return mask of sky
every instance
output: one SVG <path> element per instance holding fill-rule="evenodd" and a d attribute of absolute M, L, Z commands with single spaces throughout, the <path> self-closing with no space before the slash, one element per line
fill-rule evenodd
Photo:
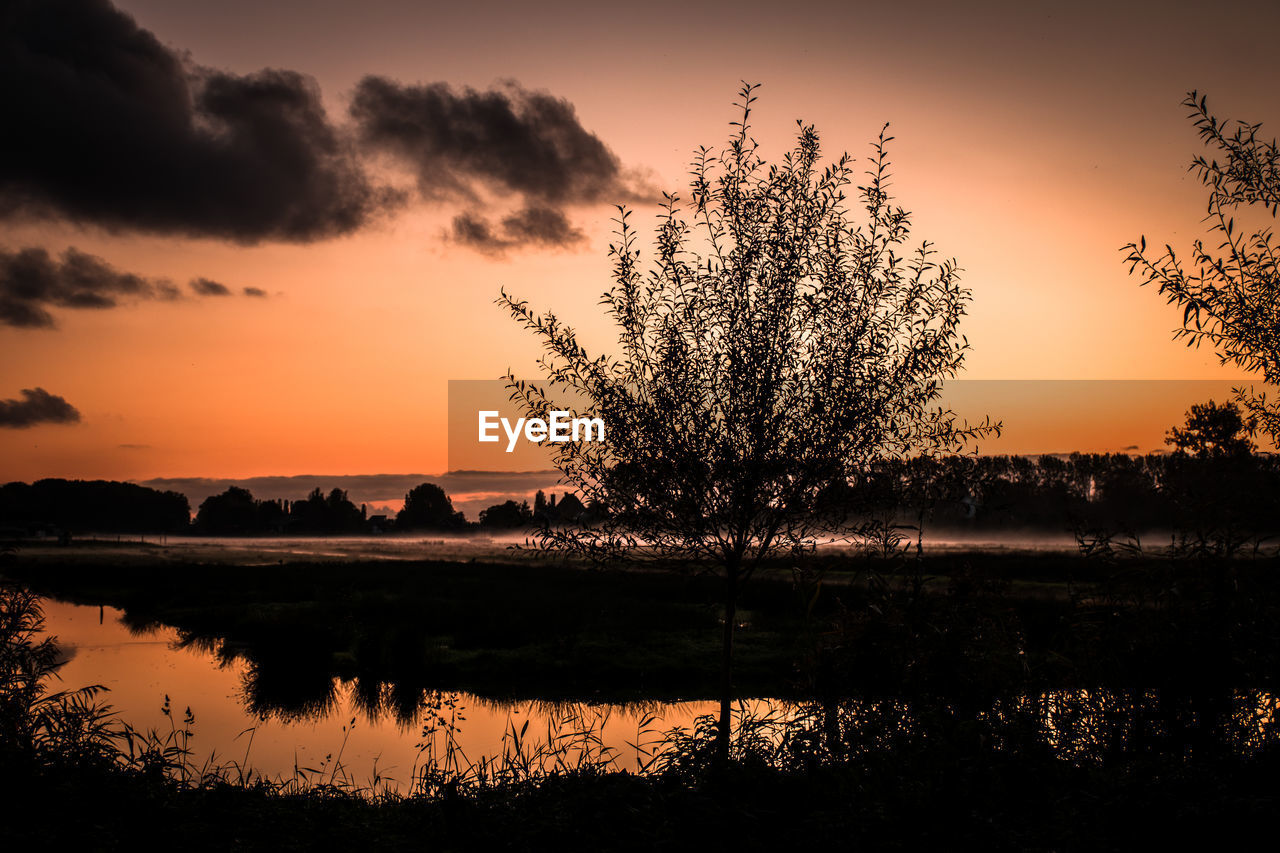
<path fill-rule="evenodd" d="M 0 169 L 0 481 L 51 476 L 134 480 L 438 473 L 447 470 L 447 381 L 536 374 L 537 342 L 493 303 L 501 287 L 563 317 L 598 351 L 613 341 L 596 302 L 609 283 L 611 220 L 621 202 L 649 222 L 661 191 L 684 191 L 693 149 L 725 143 L 741 81 L 760 83 L 751 123 L 767 158 L 786 150 L 800 118 L 817 126 L 826 155 L 862 155 L 887 121 L 896 201 L 912 212 L 913 234 L 957 261 L 973 297 L 961 329 L 972 345 L 963 377 L 981 380 L 1211 380 L 1224 390 L 1242 374 L 1170 339 L 1181 313 L 1127 272 L 1120 247 L 1141 237 L 1183 248 L 1203 233 L 1204 191 L 1186 168 L 1201 146 L 1181 101 L 1190 88 L 1206 93 L 1215 114 L 1280 127 L 1272 42 L 1280 17 L 1275 3 L 1197 4 L 1159 3 L 604 3 L 238 2 L 49 0 L 0 6 L 0 91 L 7 92 Z M 1077 431 L 1015 435 L 1018 452 L 1151 448 L 1194 386 L 1175 381 L 1158 414 L 1130 413 L 1132 439 L 1083 419 Z"/>

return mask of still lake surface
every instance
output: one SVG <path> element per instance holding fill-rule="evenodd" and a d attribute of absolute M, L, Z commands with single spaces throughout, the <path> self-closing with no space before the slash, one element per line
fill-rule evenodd
<path fill-rule="evenodd" d="M 411 718 L 371 708 L 352 682 L 333 679 L 332 701 L 308 714 L 255 713 L 248 687 L 251 665 L 243 656 L 221 655 L 207 644 L 182 643 L 176 629 L 162 625 L 139 629 L 126 623 L 121 610 L 44 600 L 45 631 L 56 638 L 65 658 L 55 690 L 102 684 L 108 691 L 99 698 L 135 730 L 168 733 L 189 707 L 195 719 L 189 747 L 195 764 L 234 762 L 268 778 L 291 779 L 301 769 L 311 778 L 346 780 L 355 785 L 405 790 L 423 760 L 424 727 L 433 724 L 429 711 Z M 527 701 L 509 702 L 463 693 L 427 694 L 423 698 L 456 727 L 456 743 L 470 762 L 502 754 L 512 732 L 526 729 L 526 742 L 536 742 L 569 731 L 591 728 L 612 752 L 618 769 L 637 769 L 664 734 L 674 728 L 691 729 L 698 717 L 718 711 L 713 701 L 657 702 L 623 705 Z M 301 560 L 499 559 L 513 539 L 389 537 L 223 539 L 169 536 L 160 550 L 166 560 L 268 566 Z M 1075 541 L 1066 533 L 1058 537 L 1026 536 L 925 539 L 929 549 L 1051 551 L 1075 549 Z M 1276 738 L 1276 699 L 1266 693 L 1237 696 L 1236 716 L 1245 740 Z M 782 700 L 754 699 L 744 703 L 749 713 L 789 715 L 794 706 Z M 172 716 L 161 712 L 167 697 Z M 438 723 L 435 745 L 443 746 Z"/>
<path fill-rule="evenodd" d="M 181 728 L 184 711 L 189 707 L 195 719 L 190 747 L 195 764 L 235 762 L 269 778 L 294 778 L 296 768 L 320 772 L 327 781 L 340 760 L 337 778 L 370 788 L 376 777 L 393 789 L 402 790 L 422 758 L 419 748 L 428 716 L 408 722 L 388 713 L 368 713 L 352 695 L 352 686 L 335 680 L 335 700 L 321 713 L 306 718 L 258 717 L 249 710 L 245 682 L 248 664 L 241 658 L 224 664 L 213 651 L 180 645 L 176 630 L 165 625 L 138 631 L 122 622 L 123 611 L 44 599 L 45 631 L 56 639 L 66 661 L 58 671 L 61 680 L 50 689 L 73 689 L 97 683 L 109 689 L 100 698 L 136 730 L 168 733 L 174 724 Z M 638 769 L 643 749 L 672 727 L 690 727 L 697 716 L 715 712 L 716 703 L 707 701 L 620 705 L 575 703 L 499 702 L 464 693 L 438 694 L 437 698 L 447 703 L 440 711 L 447 719 L 455 711 L 456 741 L 470 761 L 502 753 L 504 735 L 528 725 L 527 742 L 576 728 L 584 721 L 599 733 L 604 745 L 613 749 L 618 768 Z M 171 707 L 171 718 L 161 712 L 167 696 Z"/>
<path fill-rule="evenodd" d="M 45 630 L 56 639 L 66 658 L 57 690 L 100 684 L 109 690 L 100 698 L 137 731 L 169 732 L 189 707 L 195 719 L 190 747 L 194 761 L 235 762 L 270 778 L 293 778 L 296 769 L 322 770 L 328 779 L 338 761 L 352 783 L 369 786 L 376 777 L 402 789 L 422 760 L 423 726 L 432 723 L 428 715 L 406 720 L 391 713 L 372 711 L 354 694 L 354 685 L 334 679 L 333 701 L 310 715 L 255 714 L 246 684 L 251 664 L 242 657 L 223 658 L 206 646 L 182 644 L 175 629 L 162 625 L 140 630 L 125 623 L 119 610 L 49 600 L 44 601 Z M 558 732 L 590 726 L 613 752 L 618 768 L 637 769 L 647 750 L 672 728 L 691 728 L 699 716 L 718 712 L 715 701 L 657 702 L 626 705 L 498 701 L 461 692 L 424 697 L 444 703 L 441 712 L 456 728 L 456 741 L 471 762 L 503 752 L 504 737 L 528 724 L 527 739 L 546 739 Z M 173 561 L 268 566 L 295 561 L 502 559 L 524 536 L 431 538 L 421 536 L 393 535 L 338 537 L 144 537 L 150 558 L 159 553 Z M 1028 535 L 925 538 L 931 549 L 1052 550 L 1075 548 L 1075 542 L 1065 533 L 1060 536 Z M 788 702 L 757 699 L 745 702 L 750 713 L 788 713 Z M 129 536 L 119 554 L 127 560 Z M 161 712 L 167 697 L 172 716 Z"/>
<path fill-rule="evenodd" d="M 180 643 L 176 630 L 162 625 L 138 631 L 124 623 L 122 611 L 44 599 L 45 631 L 56 638 L 65 658 L 52 691 L 100 684 L 109 690 L 99 697 L 136 730 L 168 734 L 189 707 L 194 718 L 189 746 L 193 766 L 235 764 L 257 776 L 286 781 L 302 775 L 311 781 L 334 781 L 368 789 L 408 791 L 425 757 L 424 726 L 431 726 L 431 712 L 423 711 L 412 720 L 391 712 L 370 711 L 351 684 L 335 678 L 332 701 L 308 714 L 258 716 L 252 711 L 246 682 L 250 664 L 238 657 L 224 662 L 213 650 Z M 718 711 L 712 701 L 659 702 L 624 705 L 527 701 L 502 702 L 464 693 L 426 693 L 422 698 L 455 726 L 455 741 L 467 761 L 475 763 L 509 750 L 512 731 L 523 731 L 526 748 L 570 732 L 588 730 L 611 750 L 615 768 L 637 770 L 668 730 L 692 728 L 697 718 Z M 1158 733 L 1186 711 L 1161 707 L 1155 691 L 1075 690 L 1024 697 L 1018 701 L 1032 708 L 1043 742 L 1063 758 L 1078 760 L 1133 738 L 1140 728 Z M 1280 743 L 1280 698 L 1261 689 L 1234 691 L 1211 727 L 1227 749 L 1247 753 Z M 801 709 L 785 700 L 750 699 L 740 706 L 755 718 L 794 719 Z M 437 724 L 436 749 L 443 748 L 443 736 Z M 161 712 L 167 698 L 172 716 Z"/>

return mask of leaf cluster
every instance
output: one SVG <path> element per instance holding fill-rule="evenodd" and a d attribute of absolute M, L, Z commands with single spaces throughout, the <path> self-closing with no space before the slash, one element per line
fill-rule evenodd
<path fill-rule="evenodd" d="M 1154 284 L 1169 303 L 1183 308 L 1182 326 L 1174 335 L 1192 347 L 1207 342 L 1216 349 L 1222 364 L 1231 364 L 1260 375 L 1266 385 L 1280 384 L 1280 275 L 1271 227 L 1251 231 L 1236 224 L 1236 214 L 1259 210 L 1274 220 L 1280 201 L 1280 153 L 1274 140 L 1268 142 L 1259 136 L 1261 125 L 1220 120 L 1210 112 L 1206 97 L 1192 90 L 1182 104 L 1191 110 L 1189 116 L 1211 154 L 1195 156 L 1188 170 L 1194 172 L 1208 191 L 1206 220 L 1214 246 L 1195 239 L 1188 259 L 1181 256 L 1167 243 L 1163 254 L 1154 257 L 1148 251 L 1145 237 L 1122 248 L 1131 274 L 1141 274 L 1144 284 Z M 1255 422 L 1274 439 L 1280 435 L 1280 407 L 1264 393 L 1238 387 L 1235 394 Z"/>
<path fill-rule="evenodd" d="M 875 459 L 962 450 L 969 440 L 999 429 L 989 422 L 970 427 L 936 403 L 943 381 L 958 372 L 969 343 L 957 331 L 970 295 L 953 260 L 939 260 L 930 242 L 911 243 L 910 216 L 889 195 L 888 125 L 879 133 L 861 181 L 849 154 L 822 166 L 818 132 L 800 121 L 796 142 L 777 164 L 765 162 L 748 124 L 757 86 L 743 85 L 731 136 L 724 150 L 698 149 L 692 162 L 689 199 L 669 193 L 658 217 L 650 263 L 645 264 L 632 212 L 620 206 L 613 257 L 613 284 L 601 300 L 618 333 L 618 355 L 591 356 L 553 312 L 537 316 L 527 303 L 503 292 L 499 303 L 543 341 L 546 385 L 510 380 L 514 399 L 533 417 L 554 409 L 589 410 L 607 423 L 606 442 L 571 442 L 553 446 L 563 478 L 585 497 L 591 522 L 572 530 L 544 530 L 542 544 L 610 557 L 639 553 L 707 562 L 745 571 L 778 549 L 810 547 L 816 534 L 839 526 L 829 498 Z M 866 217 L 852 215 L 850 200 L 856 199 Z"/>

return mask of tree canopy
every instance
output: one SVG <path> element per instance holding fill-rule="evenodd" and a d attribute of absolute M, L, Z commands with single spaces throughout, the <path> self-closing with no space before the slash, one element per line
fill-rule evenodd
<path fill-rule="evenodd" d="M 1170 428 L 1165 443 L 1175 447 L 1175 452 L 1201 458 L 1233 457 L 1252 453 L 1255 447 L 1248 437 L 1249 427 L 1238 406 L 1231 402 L 1220 405 L 1211 400 L 1204 404 L 1191 405 L 1184 427 Z"/>
<path fill-rule="evenodd" d="M 114 533 L 119 532 L 173 532 L 185 530 L 190 520 L 189 502 L 184 495 L 171 491 L 162 492 L 132 483 L 96 480 L 92 481 L 56 479 L 50 478 L 31 483 L 13 482 L 0 486 L 0 526 L 20 529 L 50 525 L 72 532 Z"/>
<path fill-rule="evenodd" d="M 765 162 L 748 126 L 756 86 L 741 90 L 738 119 L 723 151 L 696 150 L 688 202 L 668 194 L 653 237 L 653 261 L 644 268 L 641 241 L 628 210 L 619 206 L 617 241 L 611 248 L 613 284 L 601 300 L 617 331 L 618 354 L 591 356 L 554 313 L 539 314 L 504 290 L 499 302 L 544 343 L 546 384 L 510 381 L 513 396 L 531 418 L 586 407 L 606 421 L 606 441 L 552 444 L 562 477 L 589 506 L 604 508 L 576 526 L 542 528 L 541 545 L 608 559 L 644 555 L 717 567 L 726 579 L 722 751 L 727 751 L 729 674 L 736 593 L 764 558 L 783 550 L 803 550 L 839 522 L 831 496 L 875 460 L 958 450 L 998 425 L 965 425 L 937 404 L 942 382 L 958 372 L 969 344 L 957 331 L 969 298 L 954 260 L 938 260 L 930 242 L 912 243 L 909 212 L 891 202 L 887 124 L 878 136 L 861 186 L 849 154 L 822 166 L 818 132 L 800 121 L 796 142 L 778 164 Z M 860 222 L 849 209 L 848 194 L 855 195 L 866 217 Z"/>
<path fill-rule="evenodd" d="M 815 127 L 800 123 L 797 142 L 778 165 L 764 162 L 748 124 L 755 86 L 741 90 L 741 117 L 725 150 L 697 149 L 688 204 L 670 194 L 657 224 L 653 263 L 642 271 L 640 241 L 629 211 L 620 207 L 612 287 L 601 299 L 618 331 L 619 356 L 591 356 L 552 312 L 539 316 L 526 303 L 504 292 L 499 302 L 543 340 L 547 385 L 512 381 L 513 394 L 531 417 L 574 407 L 570 394 L 585 399 L 607 421 L 607 441 L 553 444 L 557 465 L 579 496 L 609 509 L 596 524 L 547 533 L 546 545 L 587 550 L 612 557 L 639 551 L 728 564 L 747 571 L 768 553 L 808 543 L 832 522 L 824 495 L 878 458 L 963 449 L 968 440 L 998 428 L 990 422 L 970 427 L 936 404 L 942 382 L 959 371 L 968 343 L 957 331 L 969 298 L 954 260 L 938 261 L 929 241 L 911 247 L 909 213 L 890 202 L 887 124 L 875 142 L 865 182 L 855 188 L 855 163 L 848 154 L 823 167 Z M 846 202 L 852 191 L 861 202 L 866 222 L 855 222 Z"/>
<path fill-rule="evenodd" d="M 400 530 L 426 529 L 447 530 L 464 528 L 467 523 L 462 513 L 454 510 L 451 499 L 440 486 L 432 483 L 422 483 L 409 491 L 406 495 L 403 507 L 396 517 L 396 528 Z"/>
<path fill-rule="evenodd" d="M 1194 156 L 1190 168 L 1208 190 L 1206 222 L 1216 246 L 1207 246 L 1199 238 L 1192 243 L 1189 260 L 1166 243 L 1163 254 L 1151 256 L 1145 237 L 1124 247 L 1131 274 L 1137 273 L 1170 301 L 1183 309 L 1183 324 L 1174 334 L 1191 346 L 1208 341 L 1216 350 L 1221 361 L 1258 375 L 1266 385 L 1280 384 L 1280 274 L 1270 226 L 1260 221 L 1256 231 L 1236 222 L 1236 216 L 1274 220 L 1280 203 L 1280 152 L 1275 141 L 1258 136 L 1262 125 L 1219 119 L 1209 109 L 1206 97 L 1193 90 L 1182 103 L 1191 110 L 1189 116 L 1210 153 Z M 1237 398 L 1253 421 L 1276 441 L 1280 436 L 1280 402 L 1252 389 L 1236 388 Z"/>

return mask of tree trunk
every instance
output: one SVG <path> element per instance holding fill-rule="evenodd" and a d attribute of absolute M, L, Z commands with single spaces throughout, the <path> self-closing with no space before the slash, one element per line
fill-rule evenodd
<path fill-rule="evenodd" d="M 720 712 L 716 744 L 716 763 L 722 767 L 726 766 L 729 758 L 731 715 L 731 704 L 733 696 L 732 675 L 732 661 L 736 614 L 736 578 L 731 571 L 726 580 L 726 595 L 724 609 L 724 621 L 722 655 L 720 701 Z"/>

